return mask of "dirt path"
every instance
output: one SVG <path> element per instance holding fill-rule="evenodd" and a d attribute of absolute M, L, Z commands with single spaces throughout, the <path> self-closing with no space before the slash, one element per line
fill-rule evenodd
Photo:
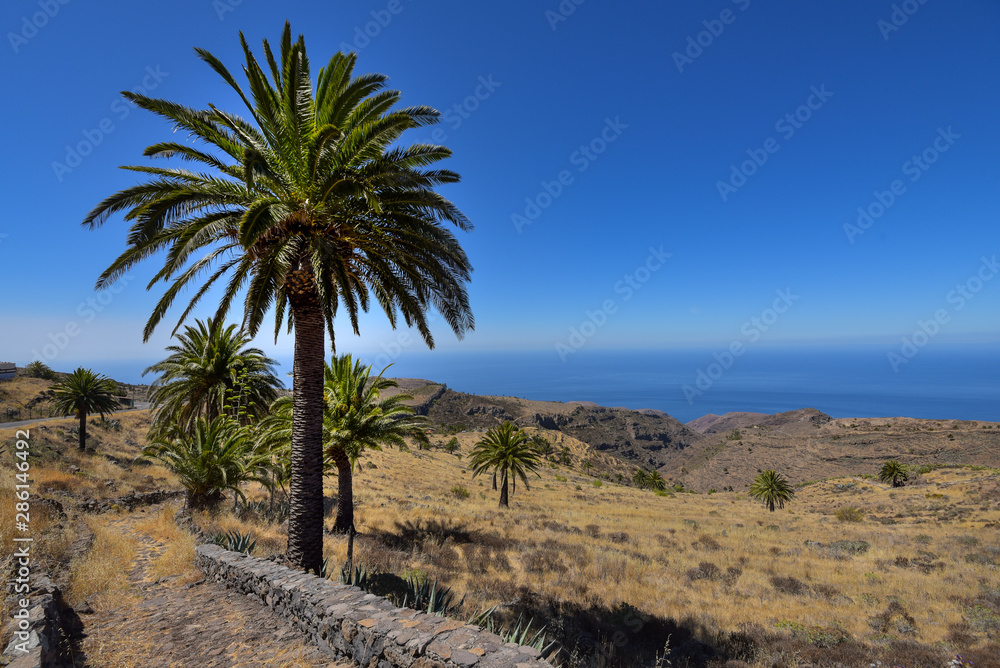
<path fill-rule="evenodd" d="M 129 578 L 141 599 L 138 603 L 107 612 L 82 615 L 85 637 L 82 648 L 88 657 L 87 665 L 154 668 L 187 668 L 193 666 L 208 668 L 264 667 L 273 668 L 349 668 L 349 663 L 339 663 L 324 656 L 296 628 L 261 604 L 213 583 L 202 581 L 184 584 L 177 576 L 155 579 L 148 574 L 154 561 L 167 548 L 164 544 L 137 530 L 134 525 L 146 515 L 137 514 L 116 521 L 111 525 L 139 542 L 138 556 L 130 566 Z"/>

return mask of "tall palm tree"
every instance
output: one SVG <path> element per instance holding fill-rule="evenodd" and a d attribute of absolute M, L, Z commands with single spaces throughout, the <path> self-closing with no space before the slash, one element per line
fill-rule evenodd
<path fill-rule="evenodd" d="M 891 484 L 893 488 L 902 487 L 909 477 L 906 468 L 896 460 L 889 460 L 881 468 L 878 475 L 879 480 L 886 484 Z"/>
<path fill-rule="evenodd" d="M 187 492 L 188 505 L 196 508 L 216 506 L 223 498 L 225 491 L 232 491 L 235 499 L 246 498 L 239 486 L 249 481 L 266 482 L 260 475 L 263 457 L 257 450 L 248 428 L 238 424 L 228 416 L 219 415 L 210 422 L 201 417 L 196 418 L 191 433 L 175 424 L 170 435 L 155 440 L 142 451 L 141 459 L 156 459 L 178 475 Z"/>
<path fill-rule="evenodd" d="M 499 507 L 509 507 L 508 480 L 520 478 L 528 489 L 526 473 L 532 472 L 539 476 L 537 470 L 541 463 L 542 456 L 529 436 L 513 423 L 508 421 L 497 427 L 491 428 L 486 435 L 472 450 L 470 462 L 474 477 L 486 472 L 493 472 L 495 481 L 497 474 L 501 478 Z"/>
<path fill-rule="evenodd" d="M 349 354 L 337 357 L 326 367 L 324 390 L 326 401 L 326 411 L 324 421 L 324 451 L 327 470 L 335 468 L 338 476 L 338 496 L 337 515 L 333 530 L 338 533 L 351 531 L 354 526 L 353 481 L 353 470 L 365 449 L 381 450 L 382 445 L 404 446 L 406 436 L 426 442 L 426 418 L 415 414 L 414 409 L 402 402 L 413 397 L 400 393 L 387 397 L 380 396 L 383 391 L 398 387 L 397 381 L 379 375 L 371 377 L 372 366 L 364 367 Z"/>
<path fill-rule="evenodd" d="M 341 307 L 358 335 L 358 315 L 376 301 L 394 328 L 399 321 L 416 328 L 430 348 L 434 342 L 426 320 L 429 308 L 437 309 L 458 337 L 475 326 L 465 286 L 472 276 L 469 260 L 446 224 L 471 230 L 469 219 L 434 188 L 460 180 L 456 173 L 431 167 L 451 154 L 445 146 L 399 143 L 404 130 L 438 123 L 440 113 L 426 106 L 397 107 L 401 93 L 386 88 L 387 77 L 381 74 L 354 75 L 357 54 L 335 53 L 313 83 L 303 36 L 294 42 L 286 22 L 277 55 L 264 40 L 261 66 L 241 34 L 249 96 L 218 58 L 199 48 L 195 52 L 236 92 L 250 114 L 248 120 L 214 107 L 196 109 L 130 92 L 122 94 L 137 106 L 160 115 L 204 146 L 169 140 L 146 148 L 145 155 L 199 162 L 200 171 L 146 166 L 125 167 L 146 176 L 146 181 L 105 198 L 82 222 L 93 229 L 120 211 L 131 224 L 127 250 L 99 277 L 98 288 L 107 287 L 145 259 L 163 252 L 164 264 L 153 280 L 170 284 L 144 328 L 147 339 L 184 287 L 197 287 L 180 320 L 225 276 L 216 318 L 222 320 L 237 296 L 243 301 L 243 330 L 255 336 L 268 312 L 273 311 L 276 337 L 285 324 L 294 334 L 294 394 L 288 558 L 299 567 L 319 574 L 322 562 L 322 440 L 325 333 L 333 340 L 333 320 Z"/>
<path fill-rule="evenodd" d="M 223 413 L 228 401 L 238 401 L 240 405 L 238 412 L 243 414 L 241 421 L 245 423 L 259 418 L 265 414 L 269 405 L 277 398 L 281 384 L 274 371 L 275 360 L 268 357 L 259 348 L 247 347 L 252 338 L 232 324 L 224 328 L 220 322 L 210 318 L 205 322 L 196 319 L 196 327 L 188 326 L 177 337 L 177 344 L 167 347 L 170 356 L 144 370 L 143 374 L 158 373 L 158 377 L 151 385 L 150 403 L 156 410 L 151 431 L 155 435 L 167 434 L 175 424 L 191 435 L 196 419 L 201 418 L 210 422 Z"/>
<path fill-rule="evenodd" d="M 121 407 L 117 397 L 118 387 L 114 380 L 90 370 L 80 367 L 56 384 L 53 388 L 53 407 L 63 415 L 75 415 L 79 420 L 79 450 L 86 450 L 86 419 L 90 413 L 99 413 L 102 417 Z"/>
<path fill-rule="evenodd" d="M 794 491 L 785 478 L 773 470 L 766 470 L 759 474 L 753 482 L 749 490 L 750 495 L 758 500 L 762 501 L 769 511 L 774 512 L 776 507 L 783 508 L 786 501 L 790 500 L 794 495 Z"/>

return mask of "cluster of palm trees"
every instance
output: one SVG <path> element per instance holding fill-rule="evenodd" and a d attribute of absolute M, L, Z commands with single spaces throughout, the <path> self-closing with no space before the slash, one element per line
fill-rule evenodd
<path fill-rule="evenodd" d="M 641 489 L 650 489 L 656 491 L 662 491 L 666 489 L 666 482 L 658 470 L 648 471 L 641 468 L 637 470 L 632 479 L 634 484 Z"/>
<path fill-rule="evenodd" d="M 231 491 L 235 502 L 245 497 L 241 487 L 248 482 L 258 482 L 269 488 L 272 507 L 277 493 L 289 496 L 287 485 L 291 479 L 290 454 L 294 421 L 294 397 L 280 395 L 280 384 L 273 370 L 274 362 L 250 346 L 247 334 L 210 319 L 185 328 L 165 360 L 148 368 L 146 372 L 158 372 L 150 397 L 155 416 L 142 457 L 158 460 L 176 473 L 188 492 L 188 504 L 194 507 L 215 507 Z M 395 381 L 377 375 L 347 354 L 326 365 L 324 381 L 323 444 L 324 459 L 322 473 L 337 472 L 339 480 L 338 511 L 334 531 L 346 532 L 354 528 L 352 473 L 365 449 L 381 449 L 382 445 L 403 445 L 407 437 L 426 441 L 424 419 L 403 402 L 411 396 L 401 393 L 384 398 L 380 393 L 397 386 Z"/>
<path fill-rule="evenodd" d="M 247 90 L 215 55 L 197 48 L 196 53 L 244 103 L 246 118 L 211 105 L 198 109 L 132 92 L 122 93 L 132 104 L 159 115 L 189 140 L 157 142 L 146 149 L 144 156 L 195 163 L 197 169 L 143 165 L 125 167 L 145 179 L 104 199 L 84 218 L 83 225 L 96 229 L 118 213 L 130 224 L 126 250 L 101 274 L 96 287 L 105 289 L 147 259 L 158 257 L 164 263 L 152 281 L 168 285 L 144 328 L 147 340 L 181 292 L 193 287 L 193 296 L 181 315 L 178 328 L 214 285 L 222 289 L 215 320 L 222 322 L 238 298 L 242 304 L 242 331 L 254 337 L 269 314 L 273 314 L 275 336 L 285 327 L 294 334 L 294 393 L 291 421 L 288 557 L 297 567 L 319 574 L 322 564 L 326 334 L 333 350 L 334 319 L 342 311 L 358 335 L 358 315 L 376 302 L 394 327 L 400 323 L 416 328 L 430 348 L 435 342 L 428 326 L 428 310 L 435 309 L 458 337 L 475 327 L 466 289 L 473 268 L 448 224 L 469 231 L 471 222 L 435 188 L 459 181 L 459 175 L 434 165 L 451 154 L 443 145 L 402 143 L 404 131 L 437 123 L 441 114 L 428 106 L 399 107 L 400 93 L 387 88 L 385 74 L 355 74 L 356 54 L 335 53 L 314 79 L 303 36 L 294 41 L 287 22 L 275 50 L 265 39 L 260 61 L 240 33 Z"/>

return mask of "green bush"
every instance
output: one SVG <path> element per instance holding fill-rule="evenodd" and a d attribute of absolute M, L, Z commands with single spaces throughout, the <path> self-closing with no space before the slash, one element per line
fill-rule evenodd
<path fill-rule="evenodd" d="M 864 511 L 852 506 L 839 508 L 835 512 L 835 516 L 838 521 L 845 522 L 860 522 L 864 520 L 865 516 Z"/>
<path fill-rule="evenodd" d="M 460 499 L 466 499 L 470 497 L 470 492 L 464 486 L 460 485 L 455 485 L 450 489 L 451 494 Z"/>

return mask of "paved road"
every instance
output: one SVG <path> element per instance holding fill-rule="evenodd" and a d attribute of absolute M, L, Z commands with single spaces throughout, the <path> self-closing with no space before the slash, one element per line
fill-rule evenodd
<path fill-rule="evenodd" d="M 18 428 L 44 422 L 59 420 L 77 420 L 77 418 L 70 416 L 55 416 L 57 417 L 40 418 L 11 422 L 0 422 L 0 430 Z M 133 412 L 137 411 L 148 410 L 148 405 L 144 406 L 116 411 L 112 414 Z"/>

